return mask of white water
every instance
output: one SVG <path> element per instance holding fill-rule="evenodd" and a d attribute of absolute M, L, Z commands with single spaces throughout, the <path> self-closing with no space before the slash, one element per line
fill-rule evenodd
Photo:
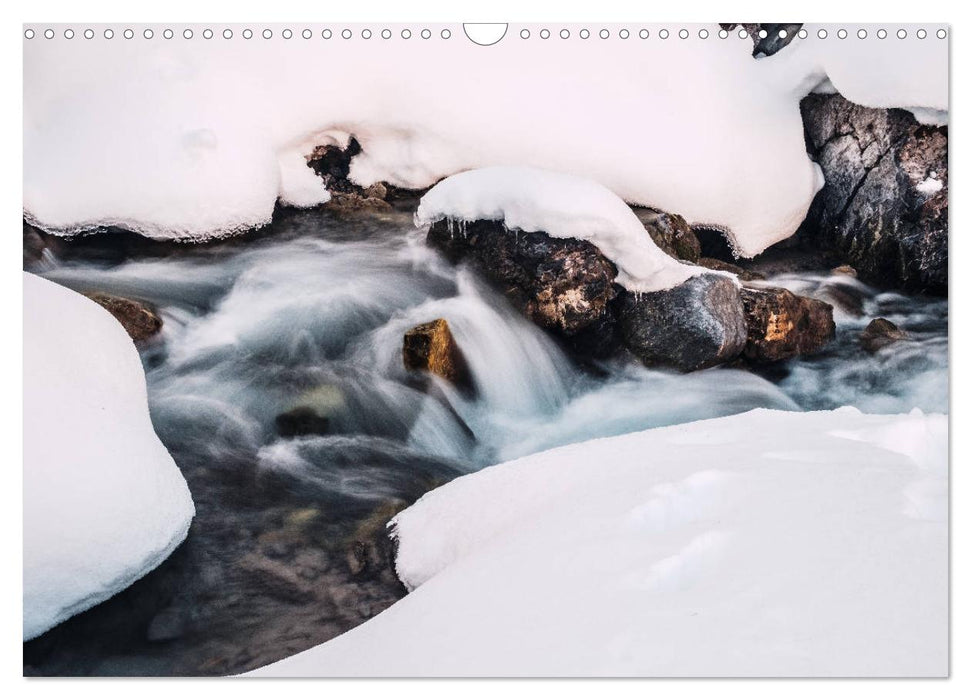
<path fill-rule="evenodd" d="M 599 375 L 577 369 L 551 338 L 525 320 L 467 270 L 454 268 L 428 249 L 403 213 L 349 224 L 319 212 L 304 212 L 274 225 L 271 235 L 252 241 L 172 248 L 164 259 L 141 255 L 108 264 L 90 252 L 67 255 L 44 275 L 79 290 L 98 289 L 155 302 L 165 321 L 160 340 L 143 349 L 153 418 L 158 431 L 177 459 L 218 463 L 254 460 L 262 468 L 302 473 L 319 488 L 339 498 L 382 499 L 411 488 L 409 472 L 421 464 L 421 478 L 433 480 L 558 445 L 745 411 L 757 407 L 799 410 L 852 404 L 874 412 L 947 409 L 946 302 L 928 302 L 861 289 L 867 315 L 857 320 L 840 313 L 838 341 L 821 356 L 788 363 L 777 383 L 744 370 L 720 369 L 681 375 L 633 366 L 607 365 Z M 435 378 L 438 391 L 425 392 L 401 364 L 402 335 L 409 327 L 441 317 L 446 319 L 468 362 L 477 390 L 470 396 Z M 274 419 L 309 391 L 326 405 L 330 420 L 328 436 L 284 439 L 277 434 Z M 858 348 L 854 335 L 878 312 L 915 331 L 904 353 L 890 348 L 873 358 Z M 818 293 L 823 277 L 782 280 L 806 293 Z"/>

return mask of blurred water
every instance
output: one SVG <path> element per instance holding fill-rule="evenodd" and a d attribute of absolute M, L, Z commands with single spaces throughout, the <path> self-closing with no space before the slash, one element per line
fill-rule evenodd
<path fill-rule="evenodd" d="M 525 320 L 467 270 L 451 266 L 426 247 L 407 213 L 350 221 L 319 212 L 306 212 L 274 225 L 273 236 L 203 247 L 178 247 L 161 256 L 136 256 L 109 262 L 83 255 L 49 264 L 44 276 L 80 290 L 98 289 L 155 303 L 165 320 L 160 339 L 143 348 L 153 420 L 165 444 L 184 456 L 216 463 L 227 457 L 255 461 L 261 469 L 303 474 L 325 492 L 348 499 L 380 499 L 394 492 L 404 464 L 432 457 L 465 471 L 566 443 L 740 412 L 759 407 L 798 410 L 854 405 L 868 412 L 947 411 L 947 302 L 876 292 L 850 277 L 827 275 L 786 276 L 769 282 L 837 303 L 837 339 L 819 356 L 793 361 L 760 374 L 734 369 L 716 369 L 685 375 L 620 364 L 604 366 L 598 375 L 577 368 L 548 336 Z M 402 337 L 408 327 L 445 317 L 467 360 L 477 391 L 469 395 L 434 377 L 433 391 L 402 367 Z M 300 401 L 315 403 L 329 418 L 328 435 L 285 439 L 276 432 L 275 417 Z M 872 317 L 885 316 L 909 332 L 911 338 L 871 356 L 858 347 L 857 335 Z M 353 474 L 338 456 L 366 448 L 372 456 L 368 473 Z"/>

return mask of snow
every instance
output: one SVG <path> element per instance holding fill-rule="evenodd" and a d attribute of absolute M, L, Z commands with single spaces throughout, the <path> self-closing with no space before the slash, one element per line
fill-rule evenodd
<path fill-rule="evenodd" d="M 301 171 L 301 159 L 319 143 L 340 142 L 353 132 L 365 150 L 352 164 L 351 178 L 364 186 L 383 179 L 399 186 L 423 188 L 459 171 L 494 165 L 524 165 L 587 176 L 630 202 L 681 214 L 691 223 L 728 230 L 739 253 L 753 255 L 797 230 L 822 179 L 806 153 L 798 101 L 827 75 L 848 97 L 868 103 L 946 109 L 947 42 L 930 35 L 926 40 L 803 41 L 822 49 L 798 52 L 796 44 L 770 58 L 753 60 L 750 39 L 717 39 L 718 26 L 707 26 L 711 39 L 701 40 L 695 26 L 687 39 L 658 40 L 659 26 L 647 25 L 651 39 L 639 40 L 636 26 L 625 41 L 612 26 L 610 40 L 578 40 L 580 26 L 549 27 L 570 30 L 571 40 L 521 40 L 520 25 L 511 25 L 504 39 L 489 47 L 476 45 L 455 25 L 446 41 L 434 25 L 432 39 L 401 38 L 398 26 L 389 40 L 362 40 L 355 25 L 353 40 L 321 39 L 322 26 L 311 26 L 313 39 L 279 39 L 283 26 L 272 26 L 273 40 L 231 38 L 200 39 L 204 26 L 190 25 L 197 39 L 181 40 L 182 26 L 173 26 L 175 40 L 142 39 L 143 26 L 132 24 L 136 39 L 122 40 L 123 26 L 114 26 L 115 40 L 101 39 L 103 28 L 95 25 L 96 40 L 26 40 L 24 44 L 24 211 L 29 220 L 63 234 L 112 223 L 154 237 L 195 239 L 227 234 L 268 222 L 276 200 L 307 207 L 329 198 L 322 184 Z"/>
<path fill-rule="evenodd" d="M 948 673 L 947 417 L 939 415 L 876 416 L 845 408 L 827 412 L 800 413 L 764 410 L 570 445 L 491 467 L 434 490 L 395 518 L 398 574 L 412 592 L 382 614 L 332 641 L 254 672 L 265 676 L 942 676 Z"/>
<path fill-rule="evenodd" d="M 447 178 L 436 185 L 422 198 L 415 217 L 416 226 L 425 226 L 446 218 L 459 223 L 483 220 L 502 221 L 508 229 L 528 232 L 541 231 L 558 238 L 574 238 L 591 242 L 618 267 L 618 283 L 633 291 L 647 292 L 671 288 L 705 269 L 679 262 L 658 248 L 628 205 L 604 186 L 586 178 L 527 167 L 497 166 L 460 173 Z"/>
<path fill-rule="evenodd" d="M 24 273 L 24 482 L 23 639 L 34 638 L 62 621 L 111 597 L 160 564 L 186 536 L 195 509 L 186 482 L 154 431 L 149 417 L 145 380 L 137 351 L 120 324 L 95 302 L 44 279 Z"/>

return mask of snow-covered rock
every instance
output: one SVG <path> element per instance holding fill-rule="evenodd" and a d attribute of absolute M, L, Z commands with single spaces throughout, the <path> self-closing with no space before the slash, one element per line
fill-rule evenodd
<path fill-rule="evenodd" d="M 668 255 L 655 244 L 641 222 L 626 203 L 603 185 L 587 178 L 528 167 L 495 166 L 465 172 L 446 178 L 422 197 L 415 218 L 416 225 L 423 226 L 446 220 L 460 223 L 484 220 L 501 222 L 511 231 L 543 232 L 552 237 L 587 241 L 597 247 L 618 269 L 617 282 L 632 291 L 647 292 L 668 289 L 701 272 L 699 268 L 684 264 Z"/>
<path fill-rule="evenodd" d="M 23 636 L 26 641 L 119 592 L 162 562 L 186 536 L 195 509 L 185 479 L 154 432 L 149 416 L 144 374 L 136 349 L 120 323 L 94 301 L 39 277 L 24 273 L 24 566 Z"/>
<path fill-rule="evenodd" d="M 818 40 L 812 32 L 769 59 L 752 60 L 749 40 L 717 38 L 719 27 L 711 23 L 705 40 L 694 25 L 686 39 L 656 40 L 662 26 L 645 25 L 651 39 L 639 40 L 639 26 L 628 26 L 629 39 L 619 38 L 620 26 L 609 27 L 610 39 L 576 44 L 581 26 L 564 26 L 572 40 L 521 41 L 519 26 L 510 26 L 505 39 L 487 49 L 464 39 L 460 26 L 450 26 L 451 39 L 422 39 L 357 40 L 361 27 L 350 27 L 356 40 L 321 39 L 321 26 L 312 26 L 312 39 L 277 40 L 261 41 L 230 40 L 124 41 L 118 26 L 113 41 L 24 41 L 24 208 L 31 221 L 61 233 L 111 223 L 155 237 L 206 237 L 269 222 L 276 200 L 309 207 L 330 197 L 304 159 L 316 146 L 345 144 L 355 135 L 363 150 L 351 163 L 350 180 L 364 187 L 380 181 L 420 189 L 456 172 L 489 165 L 522 164 L 589 176 L 630 202 L 682 214 L 689 222 L 728 229 L 739 252 L 750 256 L 795 232 L 822 180 L 805 152 L 799 98 L 825 82 L 860 104 L 947 109 L 947 42 L 934 37 L 935 25 L 925 41 Z M 337 57 L 341 68 L 322 73 Z M 190 26 L 198 37 L 206 26 Z"/>
<path fill-rule="evenodd" d="M 458 479 L 426 495 L 393 521 L 398 540 L 397 571 L 412 593 L 377 617 L 330 642 L 254 672 L 265 676 L 520 676 L 656 675 L 675 676 L 942 676 L 948 673 L 948 583 L 947 418 L 939 415 L 874 416 L 846 408 L 830 412 L 798 413 L 763 410 L 567 446 L 492 467 Z"/>

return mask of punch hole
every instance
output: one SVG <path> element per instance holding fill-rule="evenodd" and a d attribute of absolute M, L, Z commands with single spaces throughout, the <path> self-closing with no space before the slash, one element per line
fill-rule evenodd
<path fill-rule="evenodd" d="M 463 28 L 464 32 L 469 40 L 478 45 L 483 46 L 490 46 L 495 44 L 503 39 L 508 28 L 508 24 L 502 23 L 464 23 Z M 444 29 L 443 34 L 443 38 L 449 38 L 444 35 Z"/>

